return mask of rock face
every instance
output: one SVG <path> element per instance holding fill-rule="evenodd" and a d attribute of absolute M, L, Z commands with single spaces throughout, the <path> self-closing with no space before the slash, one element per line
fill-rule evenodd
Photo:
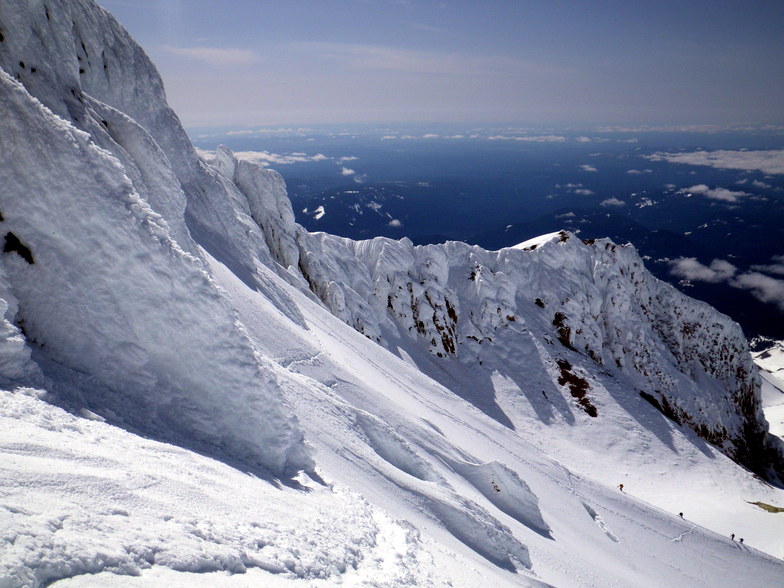
<path fill-rule="evenodd" d="M 554 234 L 518 248 L 488 251 L 461 243 L 416 247 L 408 240 L 376 239 L 358 242 L 323 234 L 309 234 L 296 224 L 281 176 L 219 149 L 214 162 L 200 161 L 166 100 L 161 79 L 145 54 L 111 16 L 90 0 L 5 0 L 0 6 L 0 209 L 5 245 L 0 274 L 0 293 L 5 301 L 0 348 L 0 376 L 11 381 L 68 375 L 81 395 L 121 411 L 125 402 L 142 407 L 136 426 L 153 421 L 156 428 L 195 433 L 204 443 L 244 455 L 278 473 L 313 466 L 294 417 L 279 392 L 279 374 L 254 348 L 223 294 L 213 284 L 205 261 L 211 255 L 249 285 L 265 293 L 278 310 L 301 327 L 305 324 L 285 290 L 269 279 L 270 271 L 322 302 L 335 316 L 393 352 L 400 341 L 425 347 L 438 359 L 476 369 L 539 374 L 520 386 L 521 394 L 549 380 L 580 419 L 604 419 L 600 389 L 612 380 L 756 472 L 772 478 L 783 473 L 781 444 L 767 434 L 759 397 L 759 380 L 740 329 L 729 319 L 650 276 L 634 249 L 604 240 L 584 242 L 567 233 Z"/>

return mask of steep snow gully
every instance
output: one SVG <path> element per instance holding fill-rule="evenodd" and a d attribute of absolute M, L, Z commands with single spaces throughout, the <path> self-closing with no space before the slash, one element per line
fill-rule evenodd
<path fill-rule="evenodd" d="M 760 399 L 760 380 L 739 327 L 707 305 L 691 300 L 649 274 L 632 246 L 556 233 L 498 252 L 456 243 L 422 247 L 381 238 L 360 242 L 305 231 L 297 225 L 280 175 L 237 158 L 223 146 L 210 161 L 199 159 L 165 97 L 162 80 L 143 51 L 111 16 L 91 0 L 3 0 L 0 7 L 0 412 L 0 586 L 177 585 L 353 585 L 696 586 L 779 585 L 784 573 L 784 544 L 776 511 L 757 506 L 784 505 L 782 440 L 769 434 Z"/>

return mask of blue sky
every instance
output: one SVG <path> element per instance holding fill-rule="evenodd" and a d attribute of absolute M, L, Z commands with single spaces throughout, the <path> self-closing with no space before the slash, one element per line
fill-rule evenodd
<path fill-rule="evenodd" d="M 169 99 L 186 126 L 233 126 L 367 122 L 519 123 L 548 125 L 781 123 L 784 119 L 784 1 L 668 0 L 471 0 L 98 0 L 113 13 L 147 51 L 163 75 Z"/>

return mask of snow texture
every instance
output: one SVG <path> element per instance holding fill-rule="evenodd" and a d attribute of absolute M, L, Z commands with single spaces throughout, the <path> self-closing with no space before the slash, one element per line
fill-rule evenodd
<path fill-rule="evenodd" d="M 6 243 L 13 234 L 28 255 L 6 249 L 2 257 L 6 288 L 17 302 L 14 320 L 55 370 L 63 366 L 94 381 L 107 391 L 89 400 L 102 408 L 120 411 L 131 400 L 136 407 L 129 423 L 152 432 L 170 431 L 170 435 L 189 437 L 279 473 L 310 466 L 301 431 L 278 391 L 275 377 L 255 353 L 235 315 L 197 257 L 188 254 L 172 237 L 168 223 L 140 196 L 121 163 L 88 135 L 52 113 L 4 71 L 0 73 L 0 103 L 5 127 L 0 136 L 3 164 L 0 168 L 0 211 Z M 18 13 L 35 8 L 35 3 L 24 3 Z M 164 160 L 158 150 L 150 149 L 146 154 Z M 0 17 L 5 32 L 9 17 L 3 12 Z M 11 43 L 15 29 L 3 43 Z"/>
<path fill-rule="evenodd" d="M 334 314 L 370 338 L 386 345 L 382 333 L 394 331 L 418 341 L 438 357 L 453 356 L 468 364 L 507 363 L 530 354 L 543 341 L 560 345 L 547 345 L 550 364 L 561 366 L 560 385 L 569 383 L 573 396 L 588 415 L 602 417 L 583 390 L 578 389 L 580 378 L 562 370 L 572 363 L 580 363 L 584 369 L 630 380 L 639 394 L 672 420 L 689 427 L 737 461 L 764 475 L 781 475 L 782 445 L 768 435 L 760 401 L 759 380 L 739 326 L 707 305 L 686 297 L 648 273 L 633 247 L 617 245 L 606 239 L 584 243 L 568 233 L 555 233 L 495 253 L 461 243 L 415 247 L 407 240 L 378 239 L 357 242 L 324 234 L 300 234 L 301 267 L 312 288 Z"/>

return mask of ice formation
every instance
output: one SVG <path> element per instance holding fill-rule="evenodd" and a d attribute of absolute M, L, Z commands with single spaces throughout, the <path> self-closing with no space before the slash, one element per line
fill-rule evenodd
<path fill-rule="evenodd" d="M 760 403 L 759 379 L 740 329 L 726 317 L 651 277 L 632 247 L 556 233 L 498 252 L 456 243 L 423 247 L 382 238 L 359 242 L 307 232 L 296 224 L 281 176 L 219 148 L 213 161 L 201 161 L 166 101 L 161 79 L 145 53 L 110 15 L 90 0 L 3 0 L 0 11 L 0 284 L 0 585 L 189 584 L 293 583 L 367 585 L 736 585 L 753 575 L 760 585 L 775 585 L 783 563 L 727 539 L 731 530 L 746 529 L 750 545 L 778 555 L 784 544 L 769 515 L 752 504 L 784 501 L 784 493 L 753 476 L 725 456 L 773 480 L 782 473 L 781 442 L 768 434 Z M 676 500 L 694 521 L 673 516 Z"/>

